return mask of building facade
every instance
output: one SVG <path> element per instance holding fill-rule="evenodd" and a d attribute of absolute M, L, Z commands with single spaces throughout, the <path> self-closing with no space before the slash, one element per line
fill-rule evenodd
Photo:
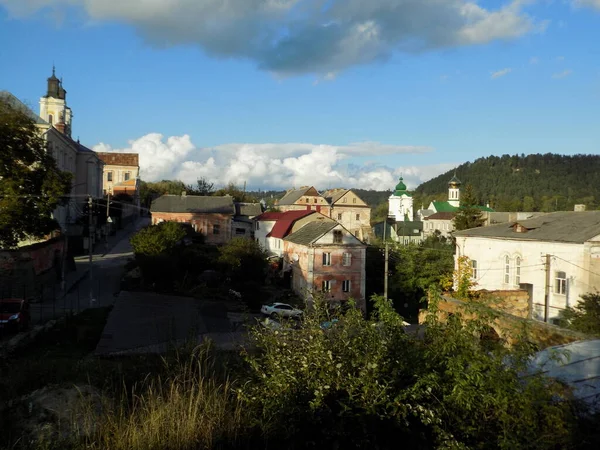
<path fill-rule="evenodd" d="M 111 195 L 126 194 L 135 197 L 137 196 L 139 177 L 139 155 L 134 153 L 98 152 L 98 155 L 104 163 L 104 168 L 102 176 L 102 189 L 104 195 L 111 194 Z"/>
<path fill-rule="evenodd" d="M 600 289 L 600 211 L 584 212 L 556 212 L 535 218 L 455 232 L 456 244 L 456 258 L 467 256 L 470 261 L 475 289 L 498 290 L 527 290 L 530 294 L 534 318 L 551 321 L 559 317 L 564 308 L 576 305 L 582 295 Z"/>
<path fill-rule="evenodd" d="M 319 212 L 327 216 L 330 216 L 330 206 L 326 199 L 313 187 L 306 186 L 299 189 L 288 190 L 283 197 L 275 202 L 275 207 L 283 212 L 289 211 L 308 210 Z"/>
<path fill-rule="evenodd" d="M 371 208 L 355 193 L 351 190 L 338 188 L 324 192 L 323 196 L 330 206 L 330 212 L 329 217 L 336 221 L 362 241 L 368 242 L 371 232 L 370 222 L 371 220 Z"/>
<path fill-rule="evenodd" d="M 207 243 L 216 244 L 223 244 L 229 242 L 232 237 L 232 223 L 235 211 L 232 197 L 172 195 L 164 195 L 152 201 L 151 210 L 151 223 L 155 225 L 167 221 L 186 223 L 192 226 L 195 231 L 203 234 Z"/>
<path fill-rule="evenodd" d="M 400 177 L 399 182 L 396 186 L 394 191 L 390 196 L 388 200 L 388 218 L 390 218 L 397 222 L 404 221 L 414 221 L 413 202 L 412 194 L 408 193 L 406 185 L 402 182 L 404 178 Z"/>
<path fill-rule="evenodd" d="M 323 295 L 326 300 L 335 304 L 342 303 L 350 299 L 355 300 L 359 309 L 366 310 L 365 292 L 366 274 L 365 266 L 366 250 L 366 245 L 338 223 L 330 221 L 319 221 L 308 223 L 284 239 L 284 271 L 291 271 L 291 287 L 299 295 L 305 298 L 310 302 L 316 295 Z"/>

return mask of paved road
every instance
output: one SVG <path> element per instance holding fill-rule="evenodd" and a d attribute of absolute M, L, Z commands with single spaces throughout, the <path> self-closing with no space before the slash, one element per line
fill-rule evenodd
<path fill-rule="evenodd" d="M 110 306 L 115 302 L 115 294 L 119 292 L 121 279 L 124 266 L 133 255 L 129 240 L 130 236 L 149 223 L 149 218 L 141 218 L 135 223 L 120 231 L 108 244 L 108 248 L 102 244 L 97 246 L 94 252 L 90 271 L 89 256 L 76 257 L 75 261 L 77 268 L 76 272 L 82 276 L 81 280 L 72 287 L 66 295 L 60 296 L 54 301 L 45 301 L 44 303 L 31 305 L 32 322 L 36 324 L 59 317 L 70 311 L 77 312 L 92 307 Z"/>

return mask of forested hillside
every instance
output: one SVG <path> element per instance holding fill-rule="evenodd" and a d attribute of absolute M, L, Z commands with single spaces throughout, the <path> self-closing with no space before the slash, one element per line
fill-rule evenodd
<path fill-rule="evenodd" d="M 491 156 L 463 164 L 456 169 L 456 175 L 464 184 L 472 184 L 480 204 L 488 203 L 498 211 L 543 211 L 572 210 L 575 204 L 585 204 L 588 209 L 598 209 L 600 205 L 600 156 L 592 155 L 581 155 L 534 154 L 530 155 L 515 155 Z M 415 195 L 425 203 L 434 198 L 443 199 L 447 196 L 447 183 L 455 171 L 450 171 L 418 186 Z"/>

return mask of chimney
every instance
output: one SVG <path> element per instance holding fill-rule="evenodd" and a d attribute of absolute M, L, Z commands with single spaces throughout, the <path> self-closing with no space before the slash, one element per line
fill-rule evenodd
<path fill-rule="evenodd" d="M 586 211 L 586 205 L 584 204 L 578 204 L 574 205 L 574 211 L 577 212 L 582 212 Z"/>

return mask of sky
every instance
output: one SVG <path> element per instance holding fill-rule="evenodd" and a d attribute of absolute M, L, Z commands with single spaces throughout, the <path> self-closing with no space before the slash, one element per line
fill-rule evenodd
<path fill-rule="evenodd" d="M 63 82 L 73 114 L 73 137 L 97 151 L 139 152 L 142 180 L 180 179 L 190 184 L 202 176 L 220 186 L 232 182 L 253 189 L 284 189 L 312 184 L 318 188 L 353 187 L 383 190 L 392 188 L 402 175 L 410 189 L 462 163 L 490 155 L 544 153 L 600 153 L 600 0 L 74 0 L 0 0 L 0 90 L 8 90 L 36 110 L 54 65 Z"/>

